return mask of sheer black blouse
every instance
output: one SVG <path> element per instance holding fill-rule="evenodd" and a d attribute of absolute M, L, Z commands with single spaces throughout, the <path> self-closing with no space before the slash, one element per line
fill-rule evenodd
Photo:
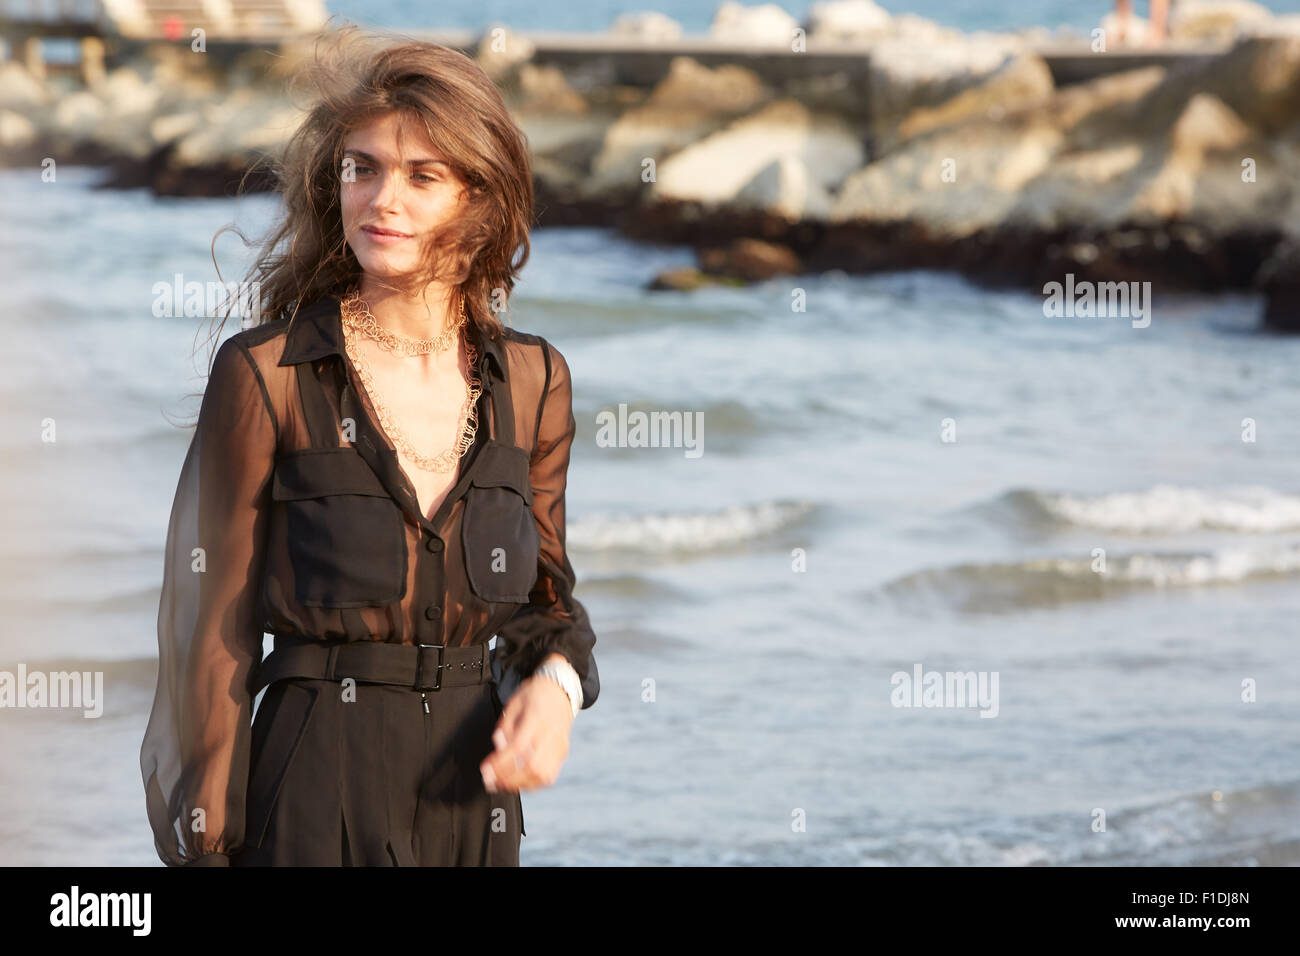
<path fill-rule="evenodd" d="M 550 652 L 562 653 L 581 677 L 584 709 L 593 705 L 600 689 L 587 610 L 572 596 L 576 579 L 565 549 L 565 486 L 575 426 L 569 369 L 561 353 L 541 337 L 508 329 L 494 341 L 471 321 L 483 386 L 475 444 L 461 460 L 457 480 L 432 520 L 426 518 L 344 348 L 338 298 L 329 296 L 298 310 L 293 318 L 242 330 L 218 348 L 176 492 L 168 528 L 158 621 L 159 665 L 157 689 L 140 756 L 148 810 L 158 853 L 167 865 L 184 865 L 238 849 L 244 833 L 254 680 L 264 632 L 325 641 L 377 641 L 464 646 L 498 637 L 497 656 L 515 677 L 526 675 Z"/>

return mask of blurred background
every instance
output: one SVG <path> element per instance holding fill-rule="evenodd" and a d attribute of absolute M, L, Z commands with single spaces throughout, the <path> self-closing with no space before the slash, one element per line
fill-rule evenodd
<path fill-rule="evenodd" d="M 207 369 L 209 316 L 157 314 L 155 283 L 215 282 L 213 236 L 227 224 L 259 237 L 277 217 L 277 199 L 255 171 L 239 196 L 235 184 L 290 133 L 299 110 L 284 88 L 329 15 L 463 48 L 495 77 L 534 149 L 540 220 L 509 323 L 554 342 L 573 369 L 577 430 L 568 484 L 569 550 L 598 639 L 601 700 L 576 720 L 569 759 L 555 787 L 526 794 L 522 864 L 1296 865 L 1300 858 L 1300 663 L 1293 647 L 1300 602 L 1300 394 L 1296 239 L 1300 222 L 1300 0 L 1174 4 L 1161 38 L 1147 42 L 1143 3 L 1120 43 L 1110 5 L 1062 1 L 776 4 L 493 4 L 400 2 L 95 4 L 0 0 L 6 59 L 0 66 L 0 271 L 9 298 L 4 320 L 0 671 L 103 671 L 105 711 L 0 707 L 0 863 L 155 865 L 137 758 L 154 686 L 162 550 L 174 488 Z M 997 673 L 998 709 L 895 707 L 893 674 L 923 670 Z M 677 447 L 606 447 L 596 417 L 620 407 L 702 416 L 702 455 Z M 1121 281 L 1145 310 L 1051 310 L 1052 283 L 1097 291 Z M 230 233 L 215 241 L 222 279 L 241 279 L 251 252 Z"/>

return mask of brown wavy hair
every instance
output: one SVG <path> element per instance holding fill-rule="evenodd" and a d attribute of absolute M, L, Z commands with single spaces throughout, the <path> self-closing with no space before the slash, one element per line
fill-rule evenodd
<path fill-rule="evenodd" d="M 468 187 L 462 214 L 433 232 L 424 250 L 425 269 L 413 279 L 422 284 L 437 280 L 458 287 L 466 302 L 467 320 L 476 322 L 487 336 L 497 340 L 504 326 L 496 313 L 507 310 L 508 297 L 530 253 L 529 231 L 534 217 L 533 177 L 527 138 L 514 122 L 495 84 L 473 59 L 447 47 L 348 26 L 315 39 L 313 60 L 289 75 L 289 94 L 295 100 L 305 86 L 311 95 L 306 115 L 279 157 L 267 161 L 277 189 L 283 196 L 283 216 L 264 241 L 241 287 L 255 290 L 256 320 L 245 327 L 290 319 L 297 310 L 324 296 L 341 293 L 360 281 L 362 270 L 344 237 L 339 195 L 346 133 L 391 112 L 420 124 Z M 238 188 L 241 194 L 250 175 L 262 168 L 259 163 L 245 173 Z"/>

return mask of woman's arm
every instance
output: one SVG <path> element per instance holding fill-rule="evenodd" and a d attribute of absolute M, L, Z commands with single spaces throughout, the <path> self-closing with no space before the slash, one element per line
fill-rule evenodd
<path fill-rule="evenodd" d="M 572 409 L 572 382 L 567 362 L 559 351 L 543 339 L 547 367 L 546 394 L 541 409 L 536 446 L 530 461 L 530 481 L 533 497 L 532 509 L 540 539 L 538 576 L 530 594 L 530 602 L 498 631 L 498 638 L 508 645 L 504 665 L 527 677 L 545 660 L 559 654 L 576 670 L 582 684 L 583 710 L 593 705 L 599 693 L 599 678 L 593 651 L 596 640 L 585 607 L 572 596 L 577 579 L 567 554 L 565 539 L 565 495 L 571 447 L 577 429 Z"/>
<path fill-rule="evenodd" d="M 276 424 L 259 374 L 243 344 L 231 338 L 219 348 L 179 480 L 169 522 L 158 623 L 159 665 L 156 693 L 140 756 L 147 807 L 159 857 L 169 865 L 223 865 L 243 841 L 252 705 L 248 678 L 261 659 L 262 635 L 260 600 L 265 532 L 276 445 Z"/>
<path fill-rule="evenodd" d="M 592 707 L 599 693 L 599 679 L 593 649 L 596 640 L 585 607 L 572 596 L 576 578 L 565 548 L 565 493 L 570 452 L 576 429 L 572 408 L 572 390 L 569 369 L 561 353 L 543 340 L 547 377 L 536 446 L 530 465 L 533 511 L 540 539 L 538 576 L 526 605 L 498 631 L 497 638 L 506 645 L 502 668 L 529 675 L 544 661 L 558 658 L 567 661 L 578 674 L 582 692 L 582 709 Z M 487 789 L 512 791 L 553 784 L 568 753 L 568 739 L 574 715 L 566 692 L 548 676 L 524 676 L 518 691 L 508 699 L 493 736 L 496 750 L 479 765 Z"/>

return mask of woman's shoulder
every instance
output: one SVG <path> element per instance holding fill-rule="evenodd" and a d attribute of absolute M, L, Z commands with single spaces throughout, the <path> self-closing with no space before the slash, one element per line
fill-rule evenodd
<path fill-rule="evenodd" d="M 531 367 L 544 367 L 548 364 L 553 366 L 564 362 L 564 356 L 556 346 L 540 334 L 528 332 L 511 326 L 502 325 L 502 337 L 503 349 L 508 342 L 510 352 Z"/>
<path fill-rule="evenodd" d="M 287 320 L 278 319 L 264 322 L 256 325 L 245 327 L 231 336 L 231 339 L 238 340 L 243 347 L 250 348 L 262 345 L 274 339 L 284 339 L 290 324 Z"/>
<path fill-rule="evenodd" d="M 513 343 L 522 348 L 540 348 L 545 345 L 545 341 L 540 335 L 525 331 L 517 327 L 501 324 L 501 337 L 503 341 Z"/>
<path fill-rule="evenodd" d="M 568 387 L 570 376 L 569 366 L 561 350 L 540 334 L 527 332 L 513 327 L 503 326 L 502 343 L 509 362 L 509 374 L 517 389 L 521 386 L 540 399 L 543 392 L 552 393 L 563 387 Z"/>
<path fill-rule="evenodd" d="M 286 331 L 288 323 L 282 320 L 273 321 L 240 329 L 223 340 L 216 349 L 207 383 L 207 391 L 258 393 L 275 419 L 279 417 L 276 408 L 287 401 L 291 391 L 293 366 L 280 366 L 280 361 L 286 347 Z"/>
<path fill-rule="evenodd" d="M 214 371 L 219 365 L 242 364 L 247 360 L 259 373 L 273 354 L 277 358 L 282 350 L 286 323 L 276 321 L 240 329 L 222 340 L 215 350 L 213 364 Z M 242 355 L 242 359 L 236 360 L 235 355 Z"/>
<path fill-rule="evenodd" d="M 263 367 L 279 360 L 285 346 L 288 323 L 282 320 L 275 320 L 256 325 L 243 327 L 227 337 L 218 346 L 217 355 L 241 352 L 258 366 Z"/>

